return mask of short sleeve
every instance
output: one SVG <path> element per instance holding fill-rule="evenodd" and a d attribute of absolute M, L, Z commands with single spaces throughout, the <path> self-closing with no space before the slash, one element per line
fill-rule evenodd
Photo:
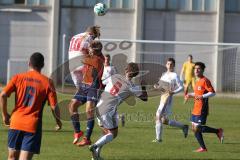
<path fill-rule="evenodd" d="M 205 88 L 208 92 L 212 92 L 215 93 L 215 91 L 210 81 L 211 80 L 206 79 L 204 86 Z"/>
<path fill-rule="evenodd" d="M 4 93 L 9 97 L 10 96 L 12 92 L 16 91 L 16 84 L 18 76 L 16 76 L 18 75 L 14 76 L 3 90 Z"/>
<path fill-rule="evenodd" d="M 57 102 L 57 97 L 54 85 L 51 79 L 49 82 L 48 93 L 47 98 L 48 96 L 48 104 L 52 107 L 56 106 Z"/>

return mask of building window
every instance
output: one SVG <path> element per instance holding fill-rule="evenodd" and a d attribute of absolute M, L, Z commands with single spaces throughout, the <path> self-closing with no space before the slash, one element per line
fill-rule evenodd
<path fill-rule="evenodd" d="M 201 0 L 192 0 L 192 10 L 195 11 L 202 11 L 203 9 L 203 2 L 205 1 Z"/>
<path fill-rule="evenodd" d="M 225 0 L 225 12 L 236 13 L 236 12 L 240 12 L 240 0 Z"/>
<path fill-rule="evenodd" d="M 145 8 L 150 9 L 166 10 L 179 11 L 188 11 L 209 12 L 215 12 L 216 10 L 216 1 L 218 0 L 145 0 Z"/>
<path fill-rule="evenodd" d="M 109 8 L 122 9 L 133 9 L 134 7 L 134 1 L 136 0 L 61 0 L 61 6 L 64 7 L 92 7 L 97 3 L 101 3 L 99 2 L 106 4 Z"/>
<path fill-rule="evenodd" d="M 41 5 L 46 6 L 50 5 L 49 2 L 49 0 L 0 0 L 0 5 L 19 5 L 34 6 L 39 6 Z"/>
<path fill-rule="evenodd" d="M 25 0 L 15 0 L 15 4 L 25 4 Z"/>
<path fill-rule="evenodd" d="M 180 1 L 176 0 L 168 0 L 167 3 L 167 9 L 174 10 L 178 10 L 179 6 L 178 8 L 178 2 Z"/>

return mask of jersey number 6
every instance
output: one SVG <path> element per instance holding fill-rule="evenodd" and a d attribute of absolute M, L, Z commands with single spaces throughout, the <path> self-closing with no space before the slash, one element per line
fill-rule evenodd
<path fill-rule="evenodd" d="M 110 94 L 114 96 L 118 93 L 122 85 L 118 80 L 113 86 L 110 91 Z"/>

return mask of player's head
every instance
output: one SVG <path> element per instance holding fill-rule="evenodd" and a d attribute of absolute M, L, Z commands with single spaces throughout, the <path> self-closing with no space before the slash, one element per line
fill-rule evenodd
<path fill-rule="evenodd" d="M 195 76 L 200 77 L 202 77 L 206 66 L 205 65 L 204 63 L 200 62 L 196 62 L 194 68 L 194 72 Z"/>
<path fill-rule="evenodd" d="M 98 25 L 94 26 L 91 26 L 87 28 L 86 32 L 89 32 L 92 36 L 93 34 L 94 39 L 97 38 L 101 37 L 100 36 L 100 26 L 96 26 Z"/>
<path fill-rule="evenodd" d="M 193 58 L 193 57 L 190 53 L 188 56 L 188 61 L 192 62 Z"/>
<path fill-rule="evenodd" d="M 173 58 L 168 58 L 166 64 L 166 66 L 167 70 L 172 72 L 174 70 L 175 64 L 175 59 Z"/>
<path fill-rule="evenodd" d="M 97 40 L 93 40 L 90 44 L 89 49 L 90 54 L 97 55 L 97 56 L 102 54 L 102 50 L 103 46 L 101 42 Z"/>
<path fill-rule="evenodd" d="M 105 54 L 104 57 L 105 61 L 105 65 L 109 65 L 110 63 L 111 58 L 109 54 Z"/>
<path fill-rule="evenodd" d="M 137 76 L 139 73 L 139 69 L 138 64 L 131 62 L 132 63 L 128 63 L 127 67 L 125 69 L 125 73 L 128 79 L 129 78 L 130 79 Z"/>
<path fill-rule="evenodd" d="M 32 54 L 29 61 L 29 66 L 33 69 L 38 70 L 36 71 L 41 71 L 41 70 L 44 66 L 44 57 L 41 53 L 37 52 L 36 52 Z"/>

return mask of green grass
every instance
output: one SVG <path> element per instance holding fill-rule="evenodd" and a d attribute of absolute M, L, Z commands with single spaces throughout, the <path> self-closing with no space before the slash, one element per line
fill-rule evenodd
<path fill-rule="evenodd" d="M 154 119 L 155 112 L 158 106 L 159 98 L 150 98 L 147 103 L 137 101 L 136 106 L 132 107 L 128 106 L 124 103 L 119 109 L 120 114 L 122 112 L 126 113 L 127 122 L 125 127 L 119 127 L 119 135 L 114 141 L 104 147 L 102 151 L 102 156 L 106 159 L 144 159 L 148 160 L 153 159 L 240 159 L 240 129 L 239 125 L 240 107 L 240 100 L 232 98 L 216 98 L 218 97 L 210 99 L 210 114 L 208 118 L 208 125 L 214 127 L 220 127 L 224 128 L 225 139 L 224 144 L 220 144 L 216 136 L 212 134 L 205 134 L 204 137 L 208 149 L 208 153 L 193 153 L 192 151 L 198 147 L 198 145 L 191 130 L 188 138 L 184 140 L 182 132 L 177 129 L 164 126 L 163 142 L 158 144 L 151 143 L 155 136 Z M 90 159 L 91 155 L 87 148 L 88 147 L 80 148 L 72 145 L 72 135 L 73 133 L 71 123 L 65 121 L 63 128 L 60 132 L 56 132 L 53 130 L 55 123 L 50 111 L 50 108 L 46 106 L 44 113 L 43 128 L 43 135 L 41 151 L 41 155 L 35 155 L 34 159 L 39 160 L 72 160 L 81 159 L 85 160 Z M 191 101 L 184 106 L 182 97 L 175 97 L 174 102 L 173 111 L 176 118 L 185 123 L 189 124 L 189 114 L 193 105 Z M 0 129 L 0 159 L 7 159 L 7 129 L 1 126 Z M 96 126 L 92 138 L 93 141 L 97 140 L 101 133 L 97 125 Z M 9 102 L 9 106 L 14 106 L 13 96 Z M 83 122 L 82 127 L 85 131 L 85 122 Z M 63 99 L 63 97 L 59 95 L 59 100 Z"/>

